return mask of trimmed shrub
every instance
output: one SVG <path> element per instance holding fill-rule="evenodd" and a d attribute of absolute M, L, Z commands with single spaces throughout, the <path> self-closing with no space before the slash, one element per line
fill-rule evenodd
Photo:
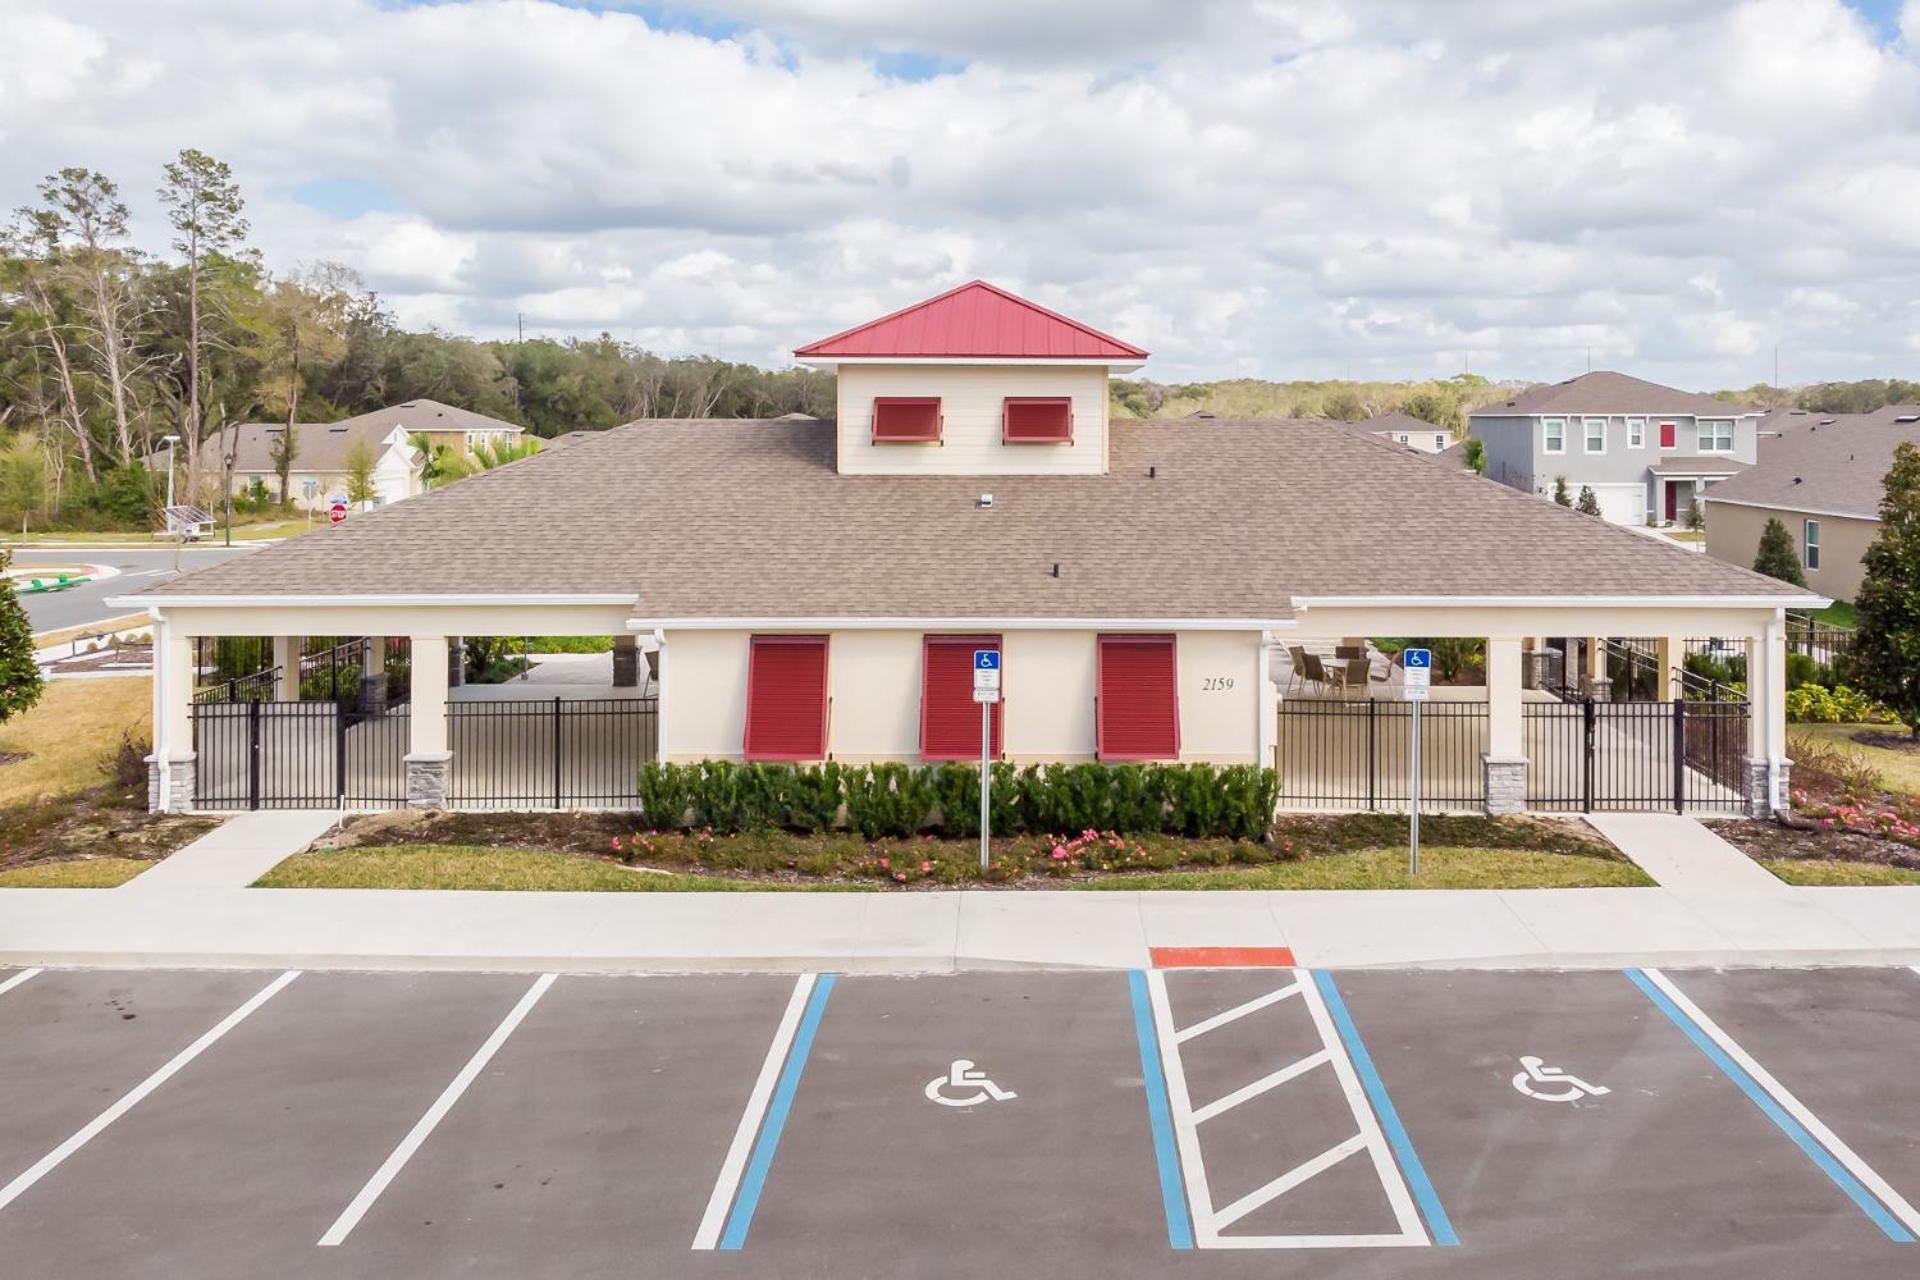
<path fill-rule="evenodd" d="M 887 836 L 902 837 L 911 836 L 928 824 L 935 794 L 930 780 L 931 770 L 915 769 L 900 763 L 882 763 L 860 767 L 848 767 L 843 771 L 848 821 L 849 825 L 870 840 Z"/>
<path fill-rule="evenodd" d="M 693 783 L 698 771 L 692 766 L 656 762 L 649 762 L 641 768 L 637 789 L 641 806 L 651 826 L 659 830 L 682 830 L 691 824 L 690 810 L 693 796 Z"/>
<path fill-rule="evenodd" d="M 945 835 L 955 838 L 969 838 L 979 835 L 979 771 L 976 767 L 959 764 L 945 764 L 932 771 L 932 788 L 938 812 L 938 825 Z"/>

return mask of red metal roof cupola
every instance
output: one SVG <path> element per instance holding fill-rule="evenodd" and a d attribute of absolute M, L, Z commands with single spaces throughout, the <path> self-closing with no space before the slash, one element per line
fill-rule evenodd
<path fill-rule="evenodd" d="M 944 361 L 1066 362 L 1136 367 L 1147 358 L 1148 352 L 978 279 L 950 291 L 797 349 L 794 357 L 805 362 L 828 365 L 844 361 Z"/>

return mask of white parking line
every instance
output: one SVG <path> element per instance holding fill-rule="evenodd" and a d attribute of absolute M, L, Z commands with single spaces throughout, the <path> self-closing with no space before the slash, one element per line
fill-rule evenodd
<path fill-rule="evenodd" d="M 1920 1237 L 1920 1214 L 1847 1144 L 1682 992 L 1667 975 L 1656 969 L 1644 969 L 1639 972 L 1655 986 L 1762 1089 L 1780 1109 L 1792 1117 L 1849 1174 L 1877 1198 L 1908 1232 Z"/>
<path fill-rule="evenodd" d="M 0 994 L 4 994 L 43 972 L 43 968 L 36 967 L 23 970 L 0 982 Z"/>
<path fill-rule="evenodd" d="M 298 971 L 287 971 L 279 976 L 68 1139 L 0 1190 L 0 1210 L 4 1208 L 183 1068 L 300 975 Z"/>
<path fill-rule="evenodd" d="M 1319 991 L 1303 972 L 1294 974 L 1292 983 L 1176 1032 L 1162 971 L 1147 972 L 1147 984 L 1166 1081 L 1170 1116 L 1186 1189 L 1196 1246 L 1205 1249 L 1275 1249 L 1421 1246 L 1432 1243 Z M 1228 1205 L 1215 1208 L 1202 1150 L 1198 1125 L 1324 1065 L 1333 1068 L 1358 1130 L 1354 1135 Z M 1297 994 L 1304 1001 L 1321 1041 L 1321 1049 L 1201 1107 L 1195 1108 L 1185 1075 L 1182 1042 Z M 1229 1225 L 1364 1150 L 1369 1153 L 1400 1230 L 1386 1233 L 1237 1236 L 1221 1234 Z"/>
<path fill-rule="evenodd" d="M 754 1142 L 816 982 L 816 975 L 809 973 L 799 975 L 719 1172 L 691 1249 L 701 1251 L 716 1249 Z"/>
<path fill-rule="evenodd" d="M 419 1120 L 317 1243 L 321 1247 L 334 1247 L 342 1243 L 389 1184 L 436 1127 L 557 978 L 551 973 L 540 976 Z"/>

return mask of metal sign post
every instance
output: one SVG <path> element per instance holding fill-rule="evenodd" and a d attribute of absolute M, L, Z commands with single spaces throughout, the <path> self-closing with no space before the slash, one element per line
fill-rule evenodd
<path fill-rule="evenodd" d="M 1001 681 L 1001 656 L 999 650 L 981 649 L 973 651 L 973 698 L 981 707 L 981 750 L 979 826 L 980 838 L 980 864 L 982 871 L 988 869 L 990 858 L 990 804 L 991 730 L 993 705 L 1000 701 Z"/>
<path fill-rule="evenodd" d="M 1419 870 L 1420 766 L 1422 708 L 1430 692 L 1431 651 L 1427 649 L 1408 649 L 1403 652 L 1403 694 L 1410 704 L 1411 713 L 1409 763 L 1410 772 L 1409 789 L 1409 847 L 1410 851 L 1409 870 L 1410 877 L 1417 878 Z"/>

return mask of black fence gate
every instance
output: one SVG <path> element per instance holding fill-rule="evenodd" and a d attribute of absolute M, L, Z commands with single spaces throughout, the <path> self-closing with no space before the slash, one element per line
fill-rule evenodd
<path fill-rule="evenodd" d="M 1281 807 L 1351 809 L 1404 808 L 1410 796 L 1412 709 L 1405 701 L 1282 700 L 1279 709 L 1276 755 Z M 1485 806 L 1482 758 L 1487 752 L 1488 706 L 1485 702 L 1428 702 L 1422 713 L 1420 772 L 1422 806 L 1440 809 L 1471 809 Z"/>
<path fill-rule="evenodd" d="M 195 702 L 190 709 L 196 760 L 194 806 L 206 809 L 377 808 L 403 805 L 406 799 L 405 759 L 410 738 L 409 709 L 404 705 L 366 716 L 347 703 L 248 701 Z"/>
<path fill-rule="evenodd" d="M 1744 703 L 1695 701 L 1643 702 L 1584 701 L 1524 703 L 1523 716 L 1529 761 L 1527 801 L 1530 808 L 1555 811 L 1650 810 L 1739 812 L 1744 808 L 1745 760 L 1748 749 L 1748 706 Z"/>
<path fill-rule="evenodd" d="M 561 808 L 637 808 L 640 767 L 658 755 L 658 698 L 554 699 L 550 700 L 457 702 L 448 705 L 450 764 L 448 807 L 472 809 Z"/>

